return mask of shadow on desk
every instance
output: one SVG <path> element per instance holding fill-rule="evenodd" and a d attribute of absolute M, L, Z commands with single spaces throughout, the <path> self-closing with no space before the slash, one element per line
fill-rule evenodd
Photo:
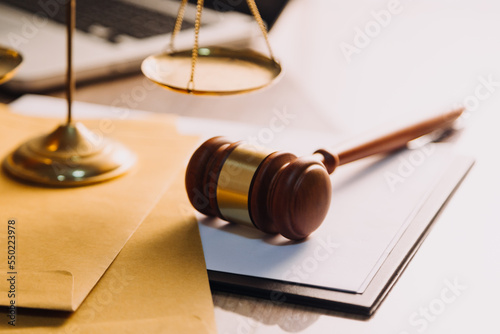
<path fill-rule="evenodd" d="M 332 316 L 346 318 L 354 320 L 365 321 L 370 317 L 310 307 L 301 306 L 287 303 L 283 301 L 278 301 L 264 300 L 251 297 L 238 295 L 226 292 L 213 291 L 213 295 L 214 305 L 225 311 L 235 313 L 248 319 L 245 323 L 239 323 L 243 330 L 262 325 L 272 326 L 277 325 L 284 331 L 292 333 L 302 331 L 313 325 L 322 316 Z"/>

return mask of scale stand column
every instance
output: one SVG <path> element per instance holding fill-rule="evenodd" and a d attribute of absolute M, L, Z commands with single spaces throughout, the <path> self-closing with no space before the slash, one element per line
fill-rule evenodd
<path fill-rule="evenodd" d="M 4 159 L 3 164 L 4 170 L 10 175 L 22 180 L 48 186 L 67 187 L 86 185 L 104 181 L 120 176 L 130 169 L 134 164 L 136 159 L 134 154 L 121 144 L 108 138 L 103 138 L 94 134 L 82 124 L 72 120 L 72 103 L 75 84 L 72 67 L 72 39 L 75 26 L 75 10 L 76 4 L 75 0 L 71 0 L 67 5 L 67 69 L 66 96 L 68 104 L 68 114 L 66 124 L 61 125 L 52 132 L 32 139 L 22 144 Z"/>

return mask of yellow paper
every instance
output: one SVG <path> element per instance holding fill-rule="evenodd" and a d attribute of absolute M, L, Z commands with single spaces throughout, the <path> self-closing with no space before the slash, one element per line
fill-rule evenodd
<path fill-rule="evenodd" d="M 116 259 L 77 311 L 73 313 L 31 310 L 17 310 L 16 327 L 8 325 L 8 318 L 5 310 L 0 313 L 0 331 L 12 331 L 22 333 L 153 333 L 216 333 L 213 311 L 213 306 L 198 228 L 183 187 L 183 174 L 160 201 L 127 243 Z"/>
<path fill-rule="evenodd" d="M 4 251 L 0 265 L 0 305 L 9 305 L 11 298 L 7 295 L 10 288 L 7 272 L 14 271 L 7 266 L 7 244 L 8 220 L 16 220 L 16 262 L 14 270 L 17 274 L 15 306 L 22 307 L 68 310 L 77 309 L 142 221 L 149 213 L 188 157 L 195 143 L 195 138 L 176 134 L 174 117 L 161 117 L 157 117 L 152 121 L 109 120 L 104 124 L 100 121 L 83 122 L 99 136 L 104 135 L 116 138 L 130 148 L 139 158 L 133 170 L 124 176 L 108 182 L 90 186 L 65 189 L 52 189 L 23 184 L 8 178 L 4 172 L 0 173 L 0 253 Z M 32 137 L 52 131 L 61 121 L 20 116 L 9 113 L 6 107 L 0 105 L 0 157 L 4 157 L 22 142 Z"/>

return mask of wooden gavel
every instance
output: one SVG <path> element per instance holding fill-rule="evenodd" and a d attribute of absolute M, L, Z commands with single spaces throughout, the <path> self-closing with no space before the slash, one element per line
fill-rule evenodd
<path fill-rule="evenodd" d="M 448 129 L 462 113 L 464 109 L 458 109 L 391 131 L 386 131 L 344 143 L 333 150 L 319 149 L 312 156 L 298 157 L 290 153 L 273 151 L 240 142 L 233 143 L 222 137 L 215 137 L 206 141 L 195 151 L 188 164 L 185 179 L 187 194 L 194 208 L 205 215 L 217 217 L 230 222 L 245 224 L 267 233 L 278 234 L 293 240 L 300 240 L 308 236 L 320 226 L 328 211 L 332 194 L 332 189 L 329 175 L 339 166 L 374 154 L 392 151 L 403 147 L 410 141 L 438 129 Z"/>

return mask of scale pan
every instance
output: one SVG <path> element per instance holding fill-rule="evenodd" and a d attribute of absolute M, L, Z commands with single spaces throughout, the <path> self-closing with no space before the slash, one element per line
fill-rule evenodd
<path fill-rule="evenodd" d="M 10 49 L 5 48 L 0 46 L 0 84 L 4 83 L 10 79 L 14 76 L 15 71 L 22 62 L 22 57 L 17 51 Z"/>
<path fill-rule="evenodd" d="M 145 59 L 142 64 L 142 71 L 146 77 L 163 87 L 178 92 L 200 95 L 226 95 L 246 93 L 268 86 L 278 78 L 282 71 L 280 64 L 274 60 L 252 50 L 235 50 L 218 47 L 206 47 L 198 49 L 198 58 L 197 58 L 193 83 L 190 82 L 192 67 L 192 50 L 152 55 Z"/>

